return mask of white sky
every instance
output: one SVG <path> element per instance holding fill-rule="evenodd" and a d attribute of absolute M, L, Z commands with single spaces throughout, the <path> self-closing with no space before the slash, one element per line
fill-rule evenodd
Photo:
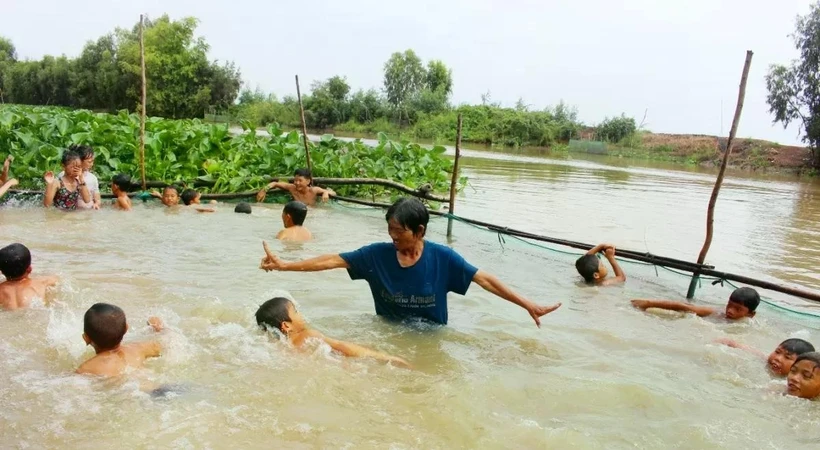
<path fill-rule="evenodd" d="M 400 2 L 388 0 L 312 0 L 290 1 L 238 0 L 217 2 L 206 0 L 0 0 L 0 34 L 13 40 L 21 58 L 39 58 L 46 54 L 77 56 L 85 42 L 119 27 L 131 27 L 142 12 L 156 18 L 166 12 L 173 18 L 196 16 L 201 22 L 198 31 L 211 44 L 211 58 L 236 61 L 247 84 L 283 96 L 295 92 L 293 75 L 299 73 L 303 85 L 338 74 L 346 76 L 353 89 L 382 86 L 382 66 L 392 52 L 413 48 L 423 60 L 441 59 L 454 71 L 453 103 L 480 103 L 482 93 L 491 91 L 492 99 L 510 107 L 520 97 L 533 108 L 542 108 L 562 100 L 578 108 L 581 120 L 591 124 L 624 111 L 639 122 L 648 108 L 647 127 L 656 132 L 721 134 L 721 101 L 723 105 L 723 133 L 728 134 L 737 96 L 737 90 L 746 49 L 755 51 L 739 136 L 770 139 L 784 144 L 798 143 L 798 128 L 772 125 L 765 99 L 765 74 L 770 63 L 787 63 L 797 55 L 787 35 L 793 31 L 796 15 L 808 13 L 811 0 L 421 0 Z"/>

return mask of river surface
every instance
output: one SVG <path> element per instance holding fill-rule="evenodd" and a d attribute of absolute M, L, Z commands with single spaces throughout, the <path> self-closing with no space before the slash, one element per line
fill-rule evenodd
<path fill-rule="evenodd" d="M 264 273 L 258 269 L 262 239 L 272 239 L 281 226 L 280 205 L 255 205 L 252 216 L 233 214 L 231 205 L 219 205 L 215 214 L 205 215 L 182 209 L 172 211 L 150 202 L 127 214 L 114 211 L 66 214 L 33 206 L 0 209 L 0 244 L 19 241 L 32 248 L 34 273 L 57 273 L 62 279 L 51 304 L 0 315 L 0 448 L 383 448 L 402 449 L 659 448 L 726 449 L 811 447 L 820 439 L 820 406 L 780 395 L 785 382 L 771 379 L 756 357 L 711 343 L 718 337 L 731 337 L 769 352 L 787 336 L 802 337 L 820 345 L 820 321 L 761 305 L 756 319 L 738 324 L 633 310 L 627 301 L 635 297 L 683 298 L 688 278 L 647 266 L 623 263 L 629 279 L 623 288 L 582 287 L 573 265 L 578 251 L 552 246 L 546 249 L 457 223 L 451 245 L 474 264 L 500 277 L 518 292 L 541 303 L 563 302 L 563 308 L 543 318 L 540 330 L 522 310 L 473 286 L 466 296 L 450 295 L 450 323 L 445 327 L 394 324 L 377 319 L 366 283 L 350 281 L 344 271 L 317 273 Z M 703 241 L 706 206 L 715 174 L 597 158 L 550 159 L 466 150 L 462 165 L 471 182 L 457 199 L 456 214 L 530 231 L 585 242 L 609 241 L 621 247 L 694 260 Z M 729 173 L 718 203 L 714 239 L 708 261 L 721 269 L 820 289 L 815 269 L 820 259 L 818 184 L 788 178 Z M 96 301 L 123 306 L 131 326 L 127 342 L 155 338 L 144 323 L 151 314 L 163 317 L 170 328 L 159 335 L 166 353 L 121 380 L 100 381 L 71 374 L 92 352 L 82 341 L 82 314 Z M 330 336 L 363 344 L 409 359 L 417 369 L 409 371 L 364 360 L 342 360 L 320 345 L 303 355 L 256 329 L 252 314 L 267 298 L 290 294 L 312 326 Z M 271 244 L 287 260 L 343 251 L 388 238 L 382 211 L 329 204 L 310 211 L 306 224 L 316 239 L 304 245 Z M 697 301 L 722 307 L 732 289 L 704 284 Z M 181 384 L 181 394 L 154 400 L 143 389 L 156 384 Z M 432 219 L 428 239 L 446 243 L 446 219 Z M 776 297 L 771 300 L 813 311 L 797 300 Z"/>

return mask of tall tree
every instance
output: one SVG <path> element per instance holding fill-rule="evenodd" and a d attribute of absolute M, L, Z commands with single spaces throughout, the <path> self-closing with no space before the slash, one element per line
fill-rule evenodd
<path fill-rule="evenodd" d="M 441 60 L 433 60 L 428 62 L 425 85 L 432 92 L 442 91 L 446 97 L 452 93 L 453 80 L 452 82 L 452 72 Z"/>
<path fill-rule="evenodd" d="M 424 85 L 426 76 L 426 72 L 420 59 L 413 50 L 408 49 L 403 53 L 397 52 L 391 55 L 390 59 L 384 64 L 384 87 L 388 103 L 396 109 L 400 114 L 404 111 L 406 102 L 412 98 L 421 90 Z"/>
<path fill-rule="evenodd" d="M 4 98 L 4 74 L 17 60 L 16 48 L 10 40 L 0 36 L 0 102 L 2 102 Z"/>
<path fill-rule="evenodd" d="M 791 36 L 800 55 L 799 59 L 792 61 L 791 66 L 779 65 L 770 66 L 766 79 L 768 93 L 767 100 L 770 112 L 774 115 L 774 122 L 783 124 L 784 128 L 793 122 L 800 121 L 803 128 L 802 138 L 809 146 L 812 152 L 814 169 L 820 169 L 820 2 L 811 5 L 811 10 L 806 16 L 798 16 L 795 31 Z"/>
<path fill-rule="evenodd" d="M 85 108 L 116 110 L 130 107 L 126 94 L 125 75 L 118 63 L 118 48 L 113 34 L 108 34 L 95 41 L 89 41 L 78 58 L 73 61 L 73 68 L 71 76 L 71 94 L 75 102 Z"/>

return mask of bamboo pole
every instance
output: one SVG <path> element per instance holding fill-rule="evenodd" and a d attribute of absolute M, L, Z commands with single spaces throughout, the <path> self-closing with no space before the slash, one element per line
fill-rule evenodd
<path fill-rule="evenodd" d="M 145 62 L 144 39 L 144 33 L 143 14 L 140 15 L 139 32 L 141 68 L 141 100 L 140 123 L 140 161 L 141 171 L 142 189 L 146 191 L 145 158 L 145 131 L 146 109 L 146 73 Z"/>
<path fill-rule="evenodd" d="M 751 50 L 747 51 L 739 89 L 737 104 L 729 136 L 727 141 L 727 145 L 719 171 L 709 202 L 707 210 L 706 238 L 697 260 L 697 264 L 703 264 L 712 242 L 713 237 L 714 219 L 714 211 L 719 192 L 721 188 L 729 158 L 733 149 L 734 140 L 737 132 L 745 98 L 746 86 L 751 63 L 752 62 L 753 52 Z M 687 294 L 687 299 L 693 299 L 699 277 L 699 273 L 695 272 L 692 278 Z"/>
<path fill-rule="evenodd" d="M 301 96 L 299 80 L 298 75 L 295 75 L 296 86 L 301 118 L 301 122 L 303 134 L 303 140 L 305 148 L 307 169 L 311 172 L 311 176 L 313 175 L 309 149 L 309 143 L 305 117 L 304 109 Z"/>
<path fill-rule="evenodd" d="M 450 190 L 449 205 L 449 213 L 454 215 L 455 199 L 457 187 L 457 182 L 459 174 L 459 167 L 460 151 L 462 131 L 462 114 L 459 112 L 457 120 L 457 137 L 455 145 L 455 156 Z M 453 222 L 453 218 L 448 218 L 447 237 L 450 238 L 452 234 Z"/>

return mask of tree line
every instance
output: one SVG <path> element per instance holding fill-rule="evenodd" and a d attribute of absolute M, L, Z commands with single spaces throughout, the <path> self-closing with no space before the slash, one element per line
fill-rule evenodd
<path fill-rule="evenodd" d="M 5 103 L 62 106 L 107 111 L 136 110 L 140 102 L 141 72 L 138 23 L 129 30 L 118 28 L 114 31 L 86 44 L 77 58 L 45 56 L 40 60 L 19 60 L 13 42 L 0 36 L 0 100 Z M 209 47 L 204 39 L 194 37 L 198 19 L 189 18 L 173 21 L 164 15 L 156 20 L 148 19 L 144 25 L 144 38 L 148 88 L 147 93 L 148 114 L 172 118 L 202 117 L 209 107 L 228 108 L 234 103 L 241 87 L 241 74 L 232 62 L 221 63 L 207 59 Z"/>

